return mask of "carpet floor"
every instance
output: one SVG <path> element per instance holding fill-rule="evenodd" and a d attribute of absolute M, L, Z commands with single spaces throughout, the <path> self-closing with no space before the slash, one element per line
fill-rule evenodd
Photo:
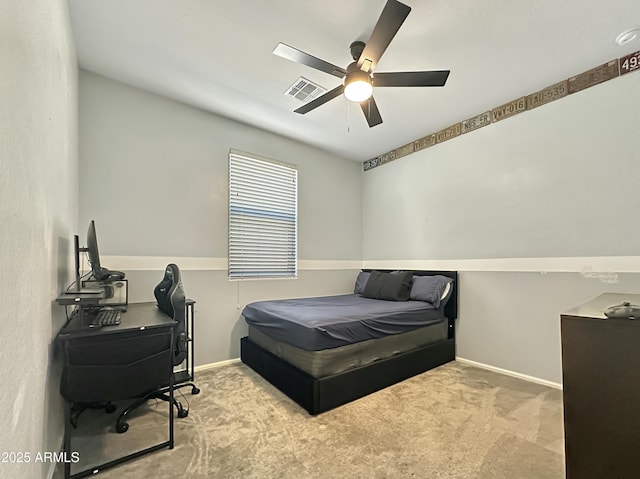
<path fill-rule="evenodd" d="M 193 397 L 187 387 L 180 400 L 189 402 L 190 412 L 187 418 L 175 420 L 175 449 L 158 451 L 100 473 L 102 479 L 128 478 L 145 479 L 183 478 L 258 479 L 354 478 L 505 479 L 564 479 L 562 400 L 561 391 L 456 362 L 452 362 L 318 416 L 310 415 L 243 364 L 231 364 L 199 373 L 196 381 L 202 392 Z M 96 449 L 104 456 L 147 446 L 144 441 L 161 441 L 167 434 L 167 404 L 149 402 L 147 407 L 131 419 L 129 431 L 120 435 L 113 431 L 113 415 L 93 411 L 81 420 L 89 424 L 97 418 L 98 426 L 77 429 L 73 449 L 81 451 L 81 470 L 85 461 L 99 461 L 106 459 L 95 454 Z"/>

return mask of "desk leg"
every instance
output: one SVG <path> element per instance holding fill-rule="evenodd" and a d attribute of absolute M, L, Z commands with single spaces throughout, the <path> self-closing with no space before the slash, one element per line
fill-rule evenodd
<path fill-rule="evenodd" d="M 190 376 L 191 381 L 195 381 L 194 375 L 195 359 L 195 343 L 194 320 L 194 313 L 195 315 L 194 307 L 194 303 L 191 303 L 188 307 L 188 318 L 190 327 L 189 329 L 191 352 L 190 362 L 187 366 L 188 372 Z"/>
<path fill-rule="evenodd" d="M 174 432 L 173 409 L 174 396 L 173 391 L 173 386 L 171 386 L 170 393 L 170 400 L 168 404 L 169 422 L 169 449 L 174 449 Z"/>
<path fill-rule="evenodd" d="M 71 433 L 70 428 L 72 427 L 71 422 L 71 411 L 72 403 L 64 399 L 65 416 L 64 433 L 64 441 L 63 450 L 65 457 L 70 457 L 71 453 Z M 64 467 L 64 471 L 65 479 L 69 479 L 71 475 L 71 465 L 69 461 L 65 461 Z"/>
<path fill-rule="evenodd" d="M 170 366 L 169 371 L 171 372 L 169 382 L 169 394 L 170 400 L 168 401 L 169 423 L 169 449 L 174 449 L 174 424 L 173 420 L 174 392 L 174 385 L 173 362 L 173 354 L 171 354 L 170 361 Z M 172 329 L 171 340 L 171 344 L 174 344 L 174 333 Z"/>

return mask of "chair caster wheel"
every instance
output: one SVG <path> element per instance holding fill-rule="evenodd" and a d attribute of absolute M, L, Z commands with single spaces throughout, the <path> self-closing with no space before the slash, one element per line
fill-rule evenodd
<path fill-rule="evenodd" d="M 177 415 L 179 419 L 180 418 L 184 418 L 188 416 L 189 412 L 188 410 L 179 410 Z"/>
<path fill-rule="evenodd" d="M 116 411 L 118 407 L 112 404 L 107 404 L 105 407 L 105 412 L 110 414 Z"/>
<path fill-rule="evenodd" d="M 128 423 L 121 423 L 116 425 L 116 431 L 119 433 L 126 433 L 129 428 L 129 427 Z"/>
<path fill-rule="evenodd" d="M 200 389 L 198 387 L 194 386 L 193 387 L 191 393 L 192 395 L 196 395 L 200 393 Z"/>

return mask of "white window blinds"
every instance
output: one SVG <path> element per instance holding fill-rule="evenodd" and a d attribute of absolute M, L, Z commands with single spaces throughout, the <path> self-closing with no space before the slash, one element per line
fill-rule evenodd
<path fill-rule="evenodd" d="M 297 273 L 297 170 L 293 167 L 252 157 L 232 150 L 229 156 L 229 275 L 230 279 L 280 277 L 295 277 Z"/>

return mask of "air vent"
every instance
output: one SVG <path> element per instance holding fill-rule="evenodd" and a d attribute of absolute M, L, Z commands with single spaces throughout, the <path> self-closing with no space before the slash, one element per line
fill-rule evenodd
<path fill-rule="evenodd" d="M 326 92 L 326 89 L 318 85 L 303 77 L 300 77 L 289 87 L 284 94 L 295 98 L 303 102 L 309 101 Z"/>

